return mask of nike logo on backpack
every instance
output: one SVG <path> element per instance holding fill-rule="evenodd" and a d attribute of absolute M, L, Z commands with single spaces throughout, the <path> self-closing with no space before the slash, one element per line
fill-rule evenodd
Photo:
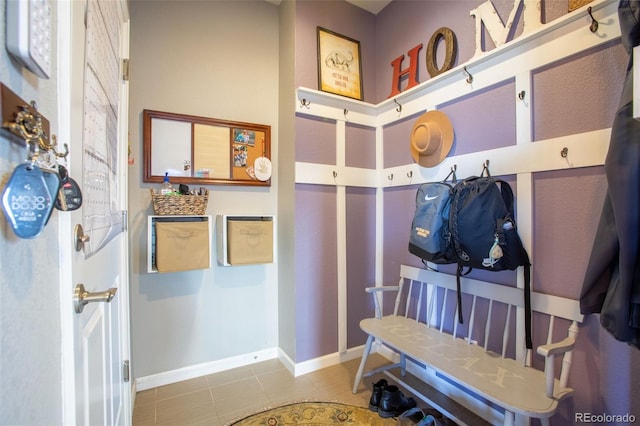
<path fill-rule="evenodd" d="M 428 201 L 433 200 L 439 197 L 437 196 L 438 195 L 430 197 L 427 193 L 427 195 L 425 195 L 425 201 Z"/>

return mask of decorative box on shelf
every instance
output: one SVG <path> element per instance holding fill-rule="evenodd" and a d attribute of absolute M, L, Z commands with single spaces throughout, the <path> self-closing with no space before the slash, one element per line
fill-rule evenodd
<path fill-rule="evenodd" d="M 204 215 L 182 215 L 178 216 L 160 215 L 148 216 L 147 245 L 147 273 L 177 272 L 201 269 L 207 269 L 211 268 L 212 217 Z"/>
<path fill-rule="evenodd" d="M 206 213 L 209 191 L 207 189 L 203 195 L 162 195 L 155 193 L 153 189 L 150 189 L 153 207 L 154 211 L 156 215 L 203 215 Z"/>

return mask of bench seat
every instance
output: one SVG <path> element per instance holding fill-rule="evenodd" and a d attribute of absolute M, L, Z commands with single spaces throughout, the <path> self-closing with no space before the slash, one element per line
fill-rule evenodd
<path fill-rule="evenodd" d="M 508 358 L 502 358 L 499 353 L 487 352 L 483 348 L 435 329 L 426 327 L 424 323 L 400 316 L 387 316 L 380 319 L 373 318 L 362 320 L 360 326 L 366 333 L 374 335 L 392 348 L 401 351 L 410 358 L 424 362 L 438 372 L 456 382 L 462 382 L 468 389 L 510 411 L 528 416 L 538 417 L 553 413 L 557 410 L 558 401 L 574 391 L 560 386 L 559 380 L 555 379 L 554 394 L 550 399 L 545 393 L 545 373 Z"/>
<path fill-rule="evenodd" d="M 407 358 L 429 367 L 439 374 L 474 394 L 504 409 L 504 425 L 514 424 L 515 415 L 540 419 L 544 425 L 557 410 L 560 402 L 574 392 L 567 385 L 568 371 L 578 328 L 577 323 L 581 318 L 573 301 L 548 295 L 532 294 L 532 308 L 534 312 L 542 312 L 550 317 L 547 343 L 538 347 L 537 354 L 545 357 L 545 372 L 534 368 L 527 362 L 506 357 L 508 340 L 516 345 L 515 338 L 509 335 L 509 322 L 512 306 L 516 309 L 522 305 L 522 289 L 466 279 L 462 287 L 463 295 L 467 289 L 467 302 L 471 298 L 468 330 L 466 336 L 457 335 L 457 323 L 449 334 L 443 326 L 448 304 L 451 317 L 457 318 L 450 302 L 455 299 L 455 278 L 444 274 L 403 265 L 399 286 L 374 287 L 366 290 L 374 295 L 377 317 L 364 319 L 360 323 L 361 329 L 369 335 L 354 385 L 355 393 L 363 376 L 366 359 L 375 339 L 400 355 L 400 366 L 404 375 Z M 554 320 L 557 316 L 570 321 L 569 331 L 560 342 L 552 343 Z M 380 293 L 397 292 L 394 314 L 382 316 Z M 495 327 L 503 341 L 502 354 L 489 350 L 484 342 Z M 492 315 L 492 306 L 505 303 L 509 308 L 505 319 L 497 320 L 498 315 Z M 560 378 L 555 377 L 555 355 L 564 354 Z M 476 309 L 476 301 L 484 298 L 490 309 Z M 481 318 L 480 311 L 489 318 Z M 517 344 L 524 345 L 522 339 Z"/>

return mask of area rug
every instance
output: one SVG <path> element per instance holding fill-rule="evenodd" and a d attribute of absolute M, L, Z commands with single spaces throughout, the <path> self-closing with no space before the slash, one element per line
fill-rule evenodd
<path fill-rule="evenodd" d="M 396 425 L 396 419 L 383 419 L 376 413 L 365 408 L 334 402 L 302 402 L 300 403 L 290 404 L 267 410 L 244 418 L 229 424 L 235 426 L 259 426 L 309 425 L 317 426 L 350 424 L 348 425 L 366 425 L 375 426 Z"/>

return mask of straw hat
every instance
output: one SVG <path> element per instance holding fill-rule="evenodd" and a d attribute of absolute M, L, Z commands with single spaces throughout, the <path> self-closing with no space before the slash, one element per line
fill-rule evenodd
<path fill-rule="evenodd" d="M 425 113 L 418 118 L 411 131 L 410 140 L 410 144 L 411 154 L 416 163 L 424 167 L 434 167 L 443 161 L 449 153 L 453 143 L 454 133 L 453 126 L 445 113 L 437 110 L 433 110 Z"/>

